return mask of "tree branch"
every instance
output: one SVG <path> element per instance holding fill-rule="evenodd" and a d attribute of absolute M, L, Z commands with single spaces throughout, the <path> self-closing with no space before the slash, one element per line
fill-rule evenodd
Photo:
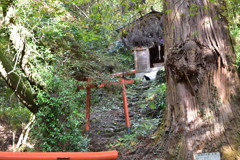
<path fill-rule="evenodd" d="M 13 69 L 11 65 L 8 61 L 4 53 L 0 52 L 0 73 L 1 75 L 8 85 L 14 92 L 19 99 L 31 112 L 35 114 L 39 109 L 39 107 L 35 104 L 34 100 L 34 96 L 30 88 L 26 87 L 22 79 L 22 77 L 13 72 L 10 73 Z"/>

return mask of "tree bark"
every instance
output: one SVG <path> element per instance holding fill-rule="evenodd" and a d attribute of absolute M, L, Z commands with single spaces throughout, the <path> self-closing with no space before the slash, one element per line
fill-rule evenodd
<path fill-rule="evenodd" d="M 220 0 L 213 3 L 208 0 L 165 0 L 164 5 L 165 12 L 164 25 L 164 38 L 165 48 L 167 84 L 167 104 L 166 132 L 174 137 L 181 135 L 178 145 L 173 142 L 173 148 L 177 145 L 181 148 L 178 155 L 174 159 L 193 159 L 193 154 L 206 151 L 207 143 L 213 139 L 223 139 L 227 142 L 227 136 L 225 133 L 227 126 L 231 121 L 239 116 L 239 108 L 232 103 L 232 97 L 236 95 L 237 88 L 239 85 L 239 81 L 236 69 L 233 65 L 235 61 L 235 56 L 226 18 L 222 13 L 225 6 L 224 1 Z M 174 154 L 169 151 L 170 156 Z"/>
<path fill-rule="evenodd" d="M 39 109 L 37 105 L 35 104 L 34 100 L 34 96 L 30 88 L 26 87 L 28 86 L 24 84 L 23 77 L 20 76 L 15 73 L 13 68 L 7 59 L 3 52 L 0 52 L 0 73 L 3 78 L 11 89 L 12 89 L 15 94 L 24 105 L 33 113 L 37 113 L 38 109 Z"/>

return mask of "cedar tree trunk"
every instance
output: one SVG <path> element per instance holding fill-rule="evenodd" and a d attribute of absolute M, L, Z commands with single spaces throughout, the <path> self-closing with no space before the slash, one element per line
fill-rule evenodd
<path fill-rule="evenodd" d="M 229 137 L 226 133 L 227 126 L 233 120 L 239 117 L 238 106 L 233 104 L 231 100 L 236 94 L 237 87 L 239 83 L 238 75 L 234 66 L 235 60 L 235 56 L 226 18 L 222 13 L 227 10 L 223 0 L 216 0 L 214 3 L 209 0 L 165 0 L 164 5 L 166 14 L 164 20 L 164 35 L 167 82 L 167 104 L 166 133 L 175 138 L 171 146 L 176 149 L 178 146 L 178 155 L 173 159 L 193 159 L 193 154 L 198 153 L 214 151 L 221 151 L 217 149 L 213 149 L 223 142 L 228 142 Z M 207 149 L 208 143 L 212 143 L 213 139 L 216 146 L 212 145 L 212 149 Z M 175 154 L 171 149 L 167 152 L 171 155 Z"/>

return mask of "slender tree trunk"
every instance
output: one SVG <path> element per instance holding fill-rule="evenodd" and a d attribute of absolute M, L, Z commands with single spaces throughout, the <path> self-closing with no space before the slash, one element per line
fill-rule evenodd
<path fill-rule="evenodd" d="M 29 135 L 29 133 L 32 128 L 32 124 L 33 124 L 35 120 L 35 116 L 36 115 L 32 114 L 27 125 L 22 129 L 22 132 L 18 139 L 18 142 L 15 147 L 14 150 L 20 152 L 18 151 L 23 151 L 24 147 L 26 147 L 27 140 Z"/>
<path fill-rule="evenodd" d="M 224 15 L 220 15 L 225 7 L 224 1 L 220 0 L 214 3 L 209 0 L 165 0 L 164 7 L 166 12 L 164 22 L 165 36 L 164 38 L 165 48 L 167 83 L 167 97 L 168 111 L 166 121 L 167 133 L 176 138 L 181 135 L 177 142 L 173 143 L 173 147 L 179 147 L 179 154 L 175 155 L 175 159 L 193 159 L 193 154 L 207 151 L 207 143 L 215 138 L 218 145 L 217 140 L 221 139 L 228 142 L 228 135 L 225 134 L 227 126 L 231 121 L 239 116 L 239 108 L 231 100 L 236 94 L 237 87 L 239 83 L 238 75 L 234 66 L 235 60 L 235 56 L 231 39 L 229 33 L 227 21 Z M 170 155 L 176 154 L 169 150 Z"/>

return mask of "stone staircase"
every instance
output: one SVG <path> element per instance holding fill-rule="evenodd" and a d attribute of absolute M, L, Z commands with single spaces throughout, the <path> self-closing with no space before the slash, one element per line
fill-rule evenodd
<path fill-rule="evenodd" d="M 125 119 L 124 111 L 123 106 L 121 99 L 121 97 L 119 97 L 118 104 L 118 108 L 115 108 L 107 110 L 102 112 L 100 109 L 101 109 L 101 104 L 97 106 L 93 106 L 93 111 L 91 114 L 91 121 L 90 130 L 88 134 L 91 139 L 90 144 L 90 151 L 100 151 L 107 150 L 109 146 L 110 145 L 120 137 L 125 134 L 126 134 Z M 142 81 L 137 84 L 129 85 L 127 85 L 127 94 L 129 110 L 129 113 L 131 124 L 133 124 L 142 117 L 145 117 L 145 109 L 147 104 L 146 99 L 147 95 L 146 91 L 151 87 L 152 81 Z M 104 105 L 104 102 L 102 102 L 102 105 Z"/>

